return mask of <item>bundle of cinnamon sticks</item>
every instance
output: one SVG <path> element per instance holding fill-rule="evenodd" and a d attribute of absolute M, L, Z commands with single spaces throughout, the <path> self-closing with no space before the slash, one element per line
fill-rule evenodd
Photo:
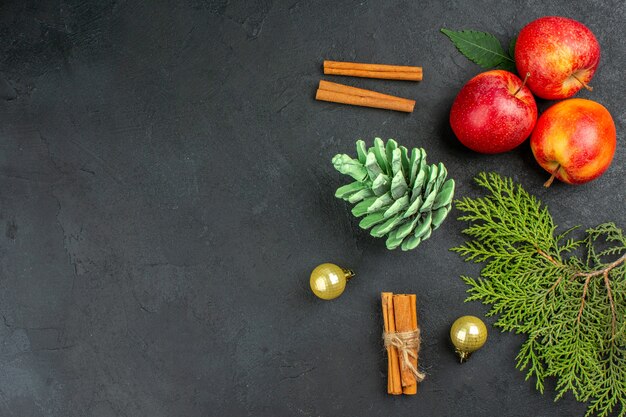
<path fill-rule="evenodd" d="M 388 385 L 387 390 L 389 394 L 396 395 L 404 394 L 413 395 L 417 393 L 417 385 L 425 377 L 418 369 L 418 358 L 420 338 L 416 309 L 416 294 L 394 294 L 390 292 L 383 292 L 381 296 L 384 325 L 384 337 L 388 360 Z"/>

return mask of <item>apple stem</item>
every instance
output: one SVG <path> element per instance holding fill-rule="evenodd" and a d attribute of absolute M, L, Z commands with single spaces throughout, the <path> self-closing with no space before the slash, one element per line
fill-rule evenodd
<path fill-rule="evenodd" d="M 556 177 L 557 172 L 558 172 L 561 167 L 561 166 L 559 163 L 555 169 L 554 169 L 550 178 L 544 183 L 544 187 L 548 188 L 549 187 L 550 187 Z"/>
<path fill-rule="evenodd" d="M 589 91 L 593 91 L 593 87 L 590 86 L 578 78 L 576 75 L 572 74 L 572 77 L 578 81 L 578 82 L 582 84 L 583 87 Z"/>
<path fill-rule="evenodd" d="M 517 89 L 513 95 L 514 96 L 516 96 L 521 90 L 525 85 L 530 75 L 530 72 L 527 72 L 523 81 L 522 85 Z"/>

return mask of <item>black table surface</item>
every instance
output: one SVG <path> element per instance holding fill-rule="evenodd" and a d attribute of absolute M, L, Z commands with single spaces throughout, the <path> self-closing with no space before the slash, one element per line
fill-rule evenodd
<path fill-rule="evenodd" d="M 625 125 L 624 86 L 626 4 L 622 1 L 411 1 L 11 0 L 0 2 L 0 228 L 0 415 L 5 416 L 530 416 L 582 416 L 586 408 L 568 396 L 554 404 L 554 381 L 542 396 L 513 364 L 523 336 L 499 332 L 488 317 L 489 342 L 464 365 L 458 364 L 448 339 L 450 323 L 461 314 L 485 315 L 487 306 L 464 302 L 466 287 L 458 276 L 478 274 L 479 265 L 465 263 L 448 249 L 464 241 L 456 210 L 431 239 L 412 252 L 391 251 L 359 228 L 346 203 L 333 197 L 336 188 L 347 181 L 329 162 L 336 153 L 353 153 L 355 139 L 394 138 L 404 145 L 425 147 L 431 162 L 443 161 L 457 184 L 457 197 L 480 195 L 471 178 L 481 171 L 496 171 L 514 178 L 548 204 L 560 228 L 611 221 L 626 226 L 624 211 L 626 154 L 621 137 L 612 167 L 599 180 L 576 188 L 559 183 L 544 191 L 547 175 L 534 161 L 527 143 L 507 154 L 488 156 L 467 151 L 454 137 L 448 123 L 449 108 L 460 87 L 481 69 L 459 54 L 439 28 L 489 30 L 505 43 L 530 21 L 543 15 L 563 15 L 582 21 L 595 33 L 603 49 L 600 66 L 592 83 L 595 91 L 577 94 L 600 102 L 612 112 L 620 137 Z M 381 344 L 380 291 L 416 293 L 423 336 L 421 363 L 428 375 L 415 398 L 386 395 L 386 361 Z M 315 88 L 320 78 L 416 99 L 416 112 L 407 114 L 314 101 Z M 424 81 L 418 83 L 323 76 L 320 65 L 326 59 L 424 66 Z M 316 299 L 309 290 L 308 273 L 319 263 L 330 261 L 354 269 L 357 274 L 342 297 L 329 303 Z"/>

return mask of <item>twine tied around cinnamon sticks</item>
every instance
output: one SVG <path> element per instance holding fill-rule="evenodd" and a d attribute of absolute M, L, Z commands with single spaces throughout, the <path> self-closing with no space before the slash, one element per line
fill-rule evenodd
<path fill-rule="evenodd" d="M 416 330 L 401 332 L 383 332 L 383 339 L 385 348 L 392 346 L 396 348 L 401 356 L 401 366 L 403 370 L 408 369 L 414 376 L 417 383 L 421 382 L 425 379 L 426 375 L 420 371 L 413 364 L 409 358 L 418 359 L 421 339 L 420 336 L 420 328 L 414 329 Z"/>

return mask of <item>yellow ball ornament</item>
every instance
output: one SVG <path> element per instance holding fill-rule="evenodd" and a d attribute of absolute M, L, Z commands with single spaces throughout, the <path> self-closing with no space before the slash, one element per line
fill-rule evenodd
<path fill-rule="evenodd" d="M 487 329 L 483 321 L 477 317 L 468 315 L 459 318 L 451 325 L 450 336 L 451 340 L 456 349 L 455 350 L 459 357 L 461 363 L 467 360 L 473 352 L 481 348 L 486 342 L 488 335 Z"/>
<path fill-rule="evenodd" d="M 355 275 L 353 271 L 343 268 L 331 263 L 326 263 L 319 265 L 311 272 L 310 279 L 310 285 L 314 294 L 318 297 L 325 300 L 330 300 L 339 297 L 345 289 L 347 281 Z"/>

